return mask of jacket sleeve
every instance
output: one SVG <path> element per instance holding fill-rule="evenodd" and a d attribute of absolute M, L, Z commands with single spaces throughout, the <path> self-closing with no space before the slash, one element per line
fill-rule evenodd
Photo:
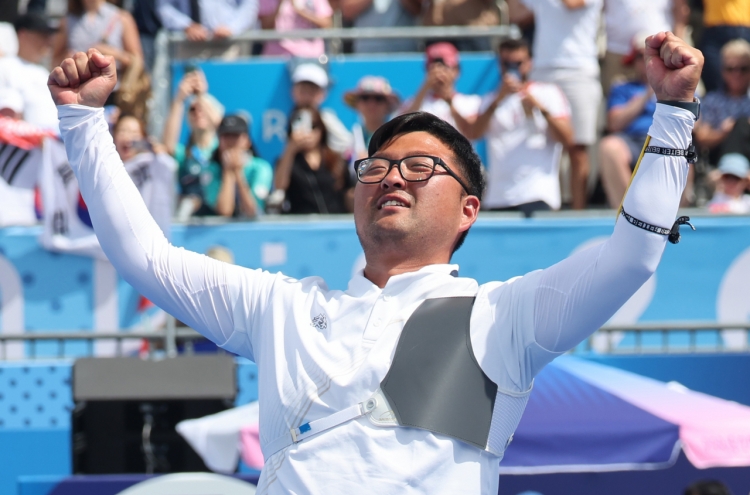
<path fill-rule="evenodd" d="M 128 175 L 116 150 L 103 115 L 103 110 L 77 105 L 58 106 L 62 134 L 70 165 L 77 177 L 82 196 L 88 206 L 94 228 L 103 251 L 124 279 L 154 303 L 223 347 L 252 359 L 251 331 L 266 307 L 271 289 L 277 277 L 259 270 L 251 270 L 227 264 L 171 245 L 149 212 L 137 189 Z"/>

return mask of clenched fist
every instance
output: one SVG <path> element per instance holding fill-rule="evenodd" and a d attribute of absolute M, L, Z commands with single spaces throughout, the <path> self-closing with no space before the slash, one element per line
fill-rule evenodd
<path fill-rule="evenodd" d="M 48 85 L 52 98 L 56 105 L 78 104 L 93 107 L 102 107 L 116 85 L 117 80 L 115 60 L 112 56 L 105 56 L 92 47 L 87 53 L 81 52 L 74 53 L 73 57 L 64 59 L 59 66 L 52 71 L 48 79 Z"/>
<path fill-rule="evenodd" d="M 656 95 L 659 100 L 685 101 L 692 102 L 694 98 L 694 94 L 699 81 L 704 61 L 702 53 L 698 50 L 691 47 L 681 39 L 669 32 L 661 32 L 647 38 L 645 43 L 646 71 L 648 80 Z"/>

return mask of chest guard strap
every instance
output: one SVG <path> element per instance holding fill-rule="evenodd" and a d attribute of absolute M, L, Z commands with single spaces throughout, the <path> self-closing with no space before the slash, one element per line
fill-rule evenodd
<path fill-rule="evenodd" d="M 359 417 L 369 416 L 372 423 L 381 426 L 401 426 L 419 428 L 463 441 L 484 450 L 487 445 L 498 386 L 491 381 L 481 369 L 474 355 L 470 337 L 470 319 L 475 297 L 446 297 L 426 300 L 417 308 L 405 325 L 400 336 L 390 368 L 377 391 L 369 399 L 326 417 L 306 423 L 269 442 L 262 448 L 267 458 L 284 448 Z"/>

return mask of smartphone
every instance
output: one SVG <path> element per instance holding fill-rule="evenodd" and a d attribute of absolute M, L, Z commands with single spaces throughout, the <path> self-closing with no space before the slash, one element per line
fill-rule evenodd
<path fill-rule="evenodd" d="M 194 64 L 190 63 L 186 63 L 183 68 L 183 72 L 184 74 L 188 74 L 197 70 L 198 70 L 198 66 Z"/>
<path fill-rule="evenodd" d="M 131 146 L 135 150 L 139 152 L 153 152 L 153 148 L 150 142 L 145 139 L 141 139 L 143 140 L 134 141 Z"/>
<path fill-rule="evenodd" d="M 509 63 L 505 65 L 505 73 L 521 82 L 522 78 L 520 71 L 520 63 Z"/>
<path fill-rule="evenodd" d="M 298 112 L 296 117 L 292 124 L 292 131 L 296 133 L 297 132 L 310 133 L 313 129 L 312 114 L 309 110 L 303 109 Z"/>

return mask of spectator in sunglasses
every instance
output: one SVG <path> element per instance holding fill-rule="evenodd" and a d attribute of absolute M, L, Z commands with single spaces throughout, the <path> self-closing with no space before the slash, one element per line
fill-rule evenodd
<path fill-rule="evenodd" d="M 748 118 L 750 118 L 750 97 L 747 92 L 750 88 L 750 43 L 742 39 L 737 39 L 726 44 L 722 49 L 722 77 L 725 88 L 707 93 L 702 103 L 701 115 L 695 127 L 694 134 L 696 143 L 710 150 L 709 158 L 712 163 L 717 163 L 722 154 L 733 151 L 741 151 L 735 148 L 742 145 L 748 131 Z M 732 145 L 736 140 L 736 146 Z"/>
<path fill-rule="evenodd" d="M 345 103 L 357 111 L 359 120 L 352 128 L 352 133 L 354 138 L 352 154 L 352 160 L 368 157 L 367 150 L 372 136 L 377 129 L 388 121 L 390 116 L 398 106 L 400 99 L 391 87 L 387 79 L 377 76 L 364 76 L 358 83 L 355 89 L 347 92 L 344 96 Z"/>

